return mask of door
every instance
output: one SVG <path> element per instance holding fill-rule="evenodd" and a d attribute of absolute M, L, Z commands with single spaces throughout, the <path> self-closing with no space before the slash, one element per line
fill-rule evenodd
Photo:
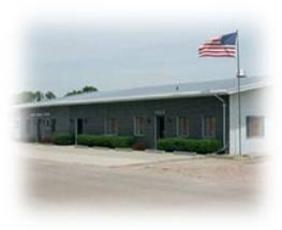
<path fill-rule="evenodd" d="M 165 133 L 165 116 L 163 115 L 157 115 L 156 118 L 156 136 L 157 140 L 160 139 L 164 138 L 165 134 L 164 131 Z"/>
<path fill-rule="evenodd" d="M 77 121 L 77 133 L 78 135 L 83 134 L 83 120 L 80 118 L 78 118 Z"/>
<path fill-rule="evenodd" d="M 42 121 L 43 120 L 39 119 L 37 121 L 37 141 L 40 142 L 41 142 L 42 138 L 42 129 L 41 124 L 42 126 Z"/>
<path fill-rule="evenodd" d="M 51 119 L 51 134 L 54 134 L 56 131 L 56 119 Z"/>

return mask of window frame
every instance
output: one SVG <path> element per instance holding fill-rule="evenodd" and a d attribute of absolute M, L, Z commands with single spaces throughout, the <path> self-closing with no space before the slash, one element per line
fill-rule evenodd
<path fill-rule="evenodd" d="M 177 116 L 176 119 L 176 133 L 177 137 L 190 137 L 191 133 L 190 124 L 191 124 L 190 120 L 191 120 L 189 116 Z M 187 135 L 183 135 L 183 131 L 181 134 L 181 129 L 180 125 L 181 125 L 180 123 L 181 119 L 187 119 L 186 122 L 187 122 L 186 124 L 188 125 L 187 130 L 188 134 Z"/>
<path fill-rule="evenodd" d="M 145 136 L 145 117 L 143 116 L 134 116 L 133 118 L 133 122 L 134 136 L 136 136 L 140 137 Z M 143 120 L 143 129 L 140 125 L 140 123 L 138 126 L 138 119 L 139 119 L 142 118 Z"/>
<path fill-rule="evenodd" d="M 204 115 L 202 118 L 202 137 L 207 139 L 212 138 L 216 138 L 217 134 L 217 121 L 216 116 L 212 115 Z M 213 132 L 213 135 L 207 135 L 207 124 L 206 122 L 208 118 L 214 119 L 214 131 L 210 131 L 208 132 Z"/>
<path fill-rule="evenodd" d="M 107 135 L 118 135 L 119 129 L 118 120 L 116 118 L 112 117 L 105 119 L 104 130 L 104 134 Z M 113 119 L 116 123 L 116 127 L 115 129 L 117 130 L 111 130 L 112 125 L 111 122 Z"/>
<path fill-rule="evenodd" d="M 256 115 L 249 115 L 247 116 L 246 117 L 246 137 L 247 139 L 262 138 L 265 136 L 265 118 L 264 116 Z M 252 128 L 254 129 L 254 127 L 249 127 L 254 123 L 250 123 L 255 121 L 250 121 L 250 119 L 258 119 L 259 121 L 260 128 L 259 130 L 259 134 L 254 134 L 251 132 L 257 132 L 253 130 L 249 130 Z"/>

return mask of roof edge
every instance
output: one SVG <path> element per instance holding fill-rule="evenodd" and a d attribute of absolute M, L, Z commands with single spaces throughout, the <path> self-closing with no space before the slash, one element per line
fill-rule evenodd
<path fill-rule="evenodd" d="M 161 94 L 142 96 L 136 96 L 128 98 L 129 97 L 110 98 L 98 100 L 93 101 L 92 99 L 77 101 L 65 102 L 61 102 L 55 103 L 51 105 L 46 104 L 40 104 L 18 105 L 14 107 L 20 109 L 27 108 L 40 108 L 47 107 L 68 106 L 83 105 L 92 104 L 111 103 L 122 102 L 141 101 L 145 101 L 163 99 L 170 99 L 179 98 L 190 97 L 188 98 L 197 97 L 204 97 L 216 95 L 228 95 L 228 91 L 212 91 L 204 93 L 198 91 L 196 92 L 182 92 L 171 94 Z"/>

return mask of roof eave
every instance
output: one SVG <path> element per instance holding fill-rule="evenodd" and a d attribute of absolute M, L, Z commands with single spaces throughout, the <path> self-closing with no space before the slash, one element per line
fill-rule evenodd
<path fill-rule="evenodd" d="M 265 83 L 254 83 L 256 84 L 251 84 L 243 86 L 241 86 L 240 91 L 240 92 L 244 92 L 257 89 L 264 88 L 268 87 L 269 85 Z M 238 93 L 238 89 L 233 88 L 228 90 L 227 90 L 229 95 L 230 95 Z"/>
<path fill-rule="evenodd" d="M 18 109 L 39 108 L 48 107 L 69 106 L 82 105 L 93 104 L 112 103 L 121 102 L 142 101 L 156 100 L 163 99 L 167 99 L 182 98 L 186 97 L 190 98 L 195 97 L 203 97 L 217 95 L 228 95 L 228 92 L 225 90 L 221 90 L 219 91 L 212 91 L 203 93 L 201 92 L 181 92 L 173 94 L 169 94 L 142 96 L 138 96 L 127 98 L 129 97 L 112 98 L 97 100 L 98 99 L 94 100 L 93 99 L 77 101 L 63 102 L 44 104 L 40 103 L 24 105 L 16 105 L 15 108 Z"/>

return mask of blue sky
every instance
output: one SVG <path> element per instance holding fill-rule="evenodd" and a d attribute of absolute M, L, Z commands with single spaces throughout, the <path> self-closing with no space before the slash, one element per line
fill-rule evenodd
<path fill-rule="evenodd" d="M 230 21 L 223 22 L 214 20 L 207 22 L 186 22 L 166 24 L 127 24 L 94 24 L 38 24 L 31 27 L 27 34 L 26 57 L 27 62 L 23 90 L 40 90 L 45 92 L 49 89 L 61 97 L 68 91 L 81 88 L 86 85 L 96 86 L 100 90 L 109 90 L 154 85 L 228 78 L 234 77 L 236 66 L 235 58 L 198 58 L 197 49 L 201 43 L 213 36 L 240 30 L 241 65 L 249 76 L 261 76 L 266 74 L 263 65 L 263 42 L 260 37 L 261 29 L 257 26 L 243 22 L 237 23 Z"/>

